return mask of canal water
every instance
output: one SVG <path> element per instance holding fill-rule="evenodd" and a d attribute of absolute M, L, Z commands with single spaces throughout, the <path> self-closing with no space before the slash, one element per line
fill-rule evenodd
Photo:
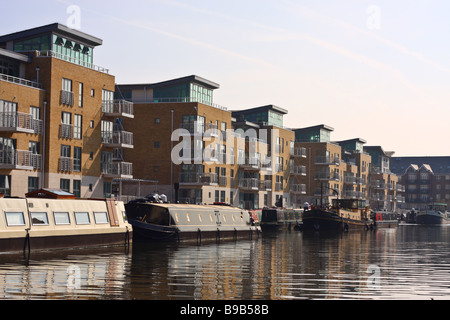
<path fill-rule="evenodd" d="M 433 300 L 450 298 L 450 226 L 432 227 L 408 225 L 397 228 L 339 234 L 308 233 L 293 231 L 265 232 L 257 238 L 217 243 L 191 244 L 134 244 L 127 251 L 124 247 L 32 253 L 28 260 L 21 254 L 0 254 L 0 300 L 84 300 L 88 299 L 101 300 L 117 299 L 122 300 L 284 300 L 311 299 L 356 299 L 361 300 L 384 299 Z"/>

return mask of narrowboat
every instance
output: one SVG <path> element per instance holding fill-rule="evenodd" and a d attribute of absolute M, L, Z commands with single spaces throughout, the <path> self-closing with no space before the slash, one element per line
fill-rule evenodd
<path fill-rule="evenodd" d="M 379 228 L 394 228 L 399 226 L 399 219 L 397 219 L 397 214 L 393 212 L 383 211 L 373 211 L 371 214 L 371 218 L 373 221 L 374 227 Z"/>
<path fill-rule="evenodd" d="M 128 220 L 133 227 L 134 241 L 184 241 L 188 240 L 200 242 L 207 239 L 219 241 L 225 239 L 249 238 L 260 233 L 262 229 L 255 224 L 255 220 L 251 216 L 247 210 L 229 206 L 217 205 L 208 205 L 178 204 L 155 202 L 148 199 L 140 199 L 130 202 L 125 206 L 127 212 Z"/>
<path fill-rule="evenodd" d="M 262 228 L 283 228 L 290 229 L 293 227 L 300 230 L 302 226 L 302 215 L 303 209 L 298 209 L 276 208 L 263 208 L 261 216 L 260 224 Z"/>
<path fill-rule="evenodd" d="M 416 224 L 423 224 L 427 225 L 432 224 L 436 225 L 445 224 L 450 224 L 450 212 L 447 211 L 447 205 L 442 203 L 433 203 L 429 204 L 427 209 L 422 211 L 422 210 L 416 213 Z"/>
<path fill-rule="evenodd" d="M 42 189 L 28 194 L 26 198 L 0 198 L 0 252 L 10 252 L 27 250 L 76 248 L 100 246 L 129 244 L 132 236 L 132 226 L 127 222 L 124 203 L 113 199 L 95 200 L 76 199 L 72 194 L 57 190 Z"/>
<path fill-rule="evenodd" d="M 304 212 L 302 220 L 303 224 L 303 230 L 308 231 L 319 231 L 323 230 L 342 231 L 347 231 L 360 229 L 363 230 L 368 230 L 373 228 L 373 222 L 370 218 L 370 212 L 364 200 L 354 199 L 332 199 L 332 206 L 328 208 L 318 208 L 314 207 L 310 210 Z"/>

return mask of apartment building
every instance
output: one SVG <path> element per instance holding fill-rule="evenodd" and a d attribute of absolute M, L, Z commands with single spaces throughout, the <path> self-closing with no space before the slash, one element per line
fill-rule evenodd
<path fill-rule="evenodd" d="M 406 201 L 400 207 L 404 209 L 422 209 L 426 208 L 428 204 L 434 202 L 445 203 L 450 207 L 450 157 L 442 156 L 430 156 L 426 157 L 392 157 L 390 160 L 390 169 L 395 173 L 401 177 L 400 181 L 406 190 L 404 196 Z"/>
<path fill-rule="evenodd" d="M 0 122 L 1 155 L 0 164 L 0 185 L 3 180 L 2 193 L 14 196 L 23 196 L 28 192 L 41 188 L 51 188 L 60 189 L 74 193 L 77 197 L 107 197 L 111 195 L 113 178 L 124 173 L 120 170 L 121 148 L 133 148 L 132 137 L 123 134 L 121 117 L 132 117 L 132 104 L 121 101 L 114 101 L 115 79 L 107 69 L 94 64 L 94 49 L 102 44 L 103 40 L 56 23 L 6 35 L 0 37 Z M 127 168 L 127 176 L 132 177 L 132 168 Z"/>
<path fill-rule="evenodd" d="M 294 138 L 293 132 L 282 127 L 282 115 L 288 112 L 273 105 L 233 112 L 214 103 L 214 90 L 219 89 L 221 85 L 195 75 L 193 75 L 157 83 L 117 85 L 116 97 L 133 101 L 135 118 L 124 120 L 124 124 L 133 129 L 135 150 L 124 151 L 125 157 L 131 161 L 140 181 L 158 181 L 157 185 L 153 184 L 141 185 L 138 193 L 135 186 L 129 184 L 121 196 L 131 195 L 142 196 L 148 193 L 155 192 L 166 194 L 170 201 L 194 203 L 205 203 L 224 202 L 250 209 L 272 206 L 281 198 L 290 203 L 290 196 L 288 188 L 289 180 L 287 172 L 289 161 L 289 144 Z M 253 119 L 254 113 L 260 113 L 262 118 Z M 277 154 L 272 159 L 276 148 Z M 249 116 L 254 122 L 247 120 Z"/>
<path fill-rule="evenodd" d="M 370 190 L 369 195 L 370 207 L 376 210 L 396 211 L 400 204 L 404 203 L 404 196 L 403 194 L 405 190 L 404 186 L 399 181 L 399 176 L 390 170 L 390 159 L 395 152 L 385 152 L 381 146 L 364 146 L 364 152 L 369 153 L 372 159 L 370 174 Z"/>
<path fill-rule="evenodd" d="M 346 164 L 342 162 L 342 150 L 341 146 L 330 141 L 330 136 L 333 128 L 323 124 L 310 127 L 294 129 L 295 134 L 294 153 L 300 155 L 293 158 L 294 167 L 297 167 L 301 174 L 296 177 L 296 184 L 304 185 L 304 193 L 298 196 L 296 201 L 297 207 L 306 202 L 316 205 L 322 205 L 330 203 L 332 198 L 343 197 L 343 173 L 347 168 Z"/>
<path fill-rule="evenodd" d="M 295 138 L 294 132 L 290 129 L 283 127 L 283 116 L 289 112 L 281 107 L 273 105 L 266 105 L 264 106 L 235 111 L 232 114 L 235 119 L 234 127 L 236 131 L 240 129 L 246 131 L 254 130 L 257 134 L 257 138 L 261 146 L 265 145 L 264 152 L 255 155 L 262 163 L 258 170 L 251 172 L 246 172 L 247 168 L 241 166 L 240 175 L 240 179 L 246 179 L 250 177 L 260 184 L 258 195 L 241 191 L 241 197 L 240 201 L 242 204 L 242 197 L 246 201 L 250 201 L 250 204 L 255 203 L 259 203 L 258 208 L 274 206 L 276 205 L 289 207 L 293 207 L 294 196 L 295 192 L 291 192 L 293 180 L 291 174 L 291 151 Z M 253 191 L 257 191 L 256 187 Z"/>

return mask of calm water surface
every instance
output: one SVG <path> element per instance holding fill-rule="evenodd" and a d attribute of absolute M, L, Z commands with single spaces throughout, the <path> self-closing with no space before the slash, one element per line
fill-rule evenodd
<path fill-rule="evenodd" d="M 266 232 L 257 239 L 197 245 L 191 244 L 134 244 L 128 253 L 124 248 L 32 253 L 29 260 L 25 261 L 22 255 L 0 255 L 0 299 L 67 299 L 210 300 L 232 300 L 255 299 L 273 300 L 318 299 L 450 299 L 450 227 L 410 226 L 367 232 L 352 232 L 345 234 L 300 233 L 292 231 Z"/>

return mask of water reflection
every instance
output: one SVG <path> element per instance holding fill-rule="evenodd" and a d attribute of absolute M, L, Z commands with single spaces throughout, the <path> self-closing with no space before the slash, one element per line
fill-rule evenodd
<path fill-rule="evenodd" d="M 232 300 L 263 299 L 267 300 L 296 299 L 444 299 L 450 296 L 450 227 L 401 226 L 395 229 L 388 229 L 369 232 L 353 232 L 342 234 L 283 232 L 264 233 L 259 239 L 205 244 L 200 246 L 185 244 L 135 244 L 127 254 L 122 248 L 107 248 L 85 251 L 63 251 L 32 254 L 30 261 L 26 264 L 20 256 L 0 255 L 0 299 L 73 299 L 204 300 Z"/>

